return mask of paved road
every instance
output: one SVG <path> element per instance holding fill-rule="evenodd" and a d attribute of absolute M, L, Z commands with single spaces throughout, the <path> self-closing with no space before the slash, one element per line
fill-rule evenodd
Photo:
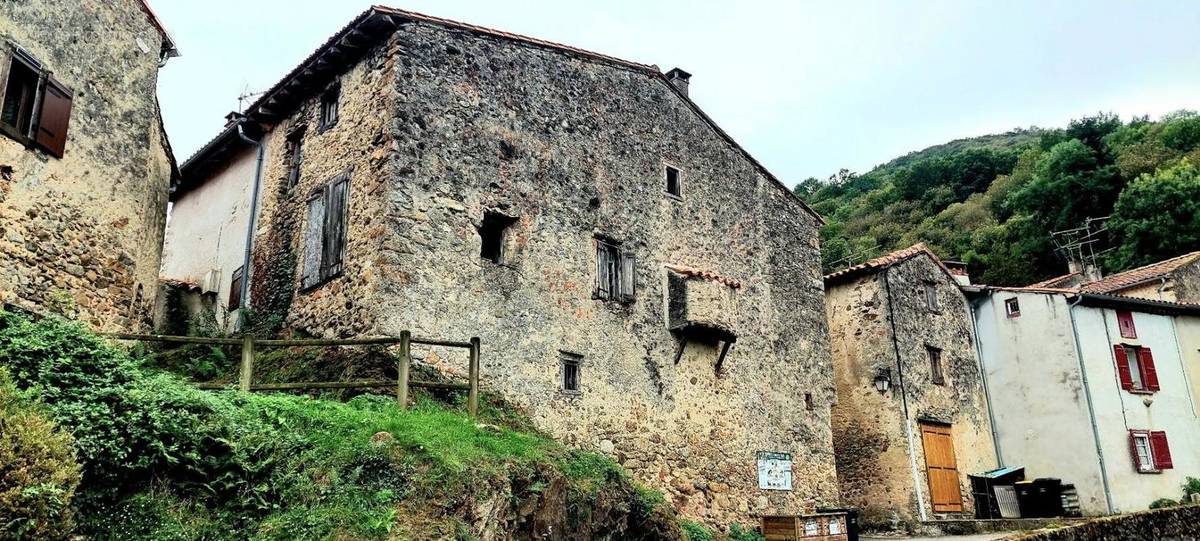
<path fill-rule="evenodd" d="M 1000 539 L 1015 532 L 1000 532 L 996 533 L 977 534 L 967 535 L 957 535 L 934 537 L 874 537 L 864 536 L 860 538 L 867 541 L 991 541 Z"/>

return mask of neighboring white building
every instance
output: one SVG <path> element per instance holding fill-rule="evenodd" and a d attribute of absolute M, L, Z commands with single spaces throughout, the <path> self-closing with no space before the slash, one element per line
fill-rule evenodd
<path fill-rule="evenodd" d="M 1026 467 L 1026 478 L 1054 477 L 1077 486 L 1082 511 L 1089 515 L 1145 510 L 1157 498 L 1179 499 L 1186 476 L 1200 477 L 1200 424 L 1191 378 L 1197 375 L 1200 306 L 1051 288 L 983 288 L 976 288 L 974 306 L 981 359 L 988 389 L 1001 465 Z"/>

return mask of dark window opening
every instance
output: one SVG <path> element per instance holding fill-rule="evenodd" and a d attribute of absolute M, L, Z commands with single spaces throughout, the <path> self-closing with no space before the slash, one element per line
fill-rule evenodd
<path fill-rule="evenodd" d="M 634 255 L 617 243 L 606 239 L 596 239 L 597 249 L 597 283 L 595 297 L 604 300 L 614 300 L 622 302 L 633 302 L 635 298 L 636 262 Z"/>
<path fill-rule="evenodd" d="M 13 57 L 11 64 L 2 107 L 0 111 L 0 121 L 21 135 L 28 137 L 32 136 L 31 130 L 35 108 L 35 100 L 40 78 L 40 74 L 25 63 Z"/>
<path fill-rule="evenodd" d="M 347 240 L 347 226 L 349 203 L 349 189 L 350 173 L 346 172 L 335 177 L 324 186 L 313 192 L 307 203 L 307 224 L 304 237 L 304 248 L 303 271 L 301 282 L 302 289 L 311 289 L 341 274 L 343 270 Z"/>
<path fill-rule="evenodd" d="M 806 410 L 813 411 L 815 407 L 813 396 L 811 393 L 805 393 L 805 402 Z"/>
<path fill-rule="evenodd" d="M 303 147 L 302 143 L 304 134 L 304 129 L 297 129 L 288 134 L 287 143 L 288 168 L 287 173 L 286 186 L 289 191 L 295 187 L 299 183 L 301 172 L 301 168 L 303 161 Z"/>
<path fill-rule="evenodd" d="M 665 175 L 665 179 L 666 183 L 665 188 L 667 194 L 677 197 L 682 197 L 681 186 L 680 171 L 676 168 L 667 165 Z"/>
<path fill-rule="evenodd" d="M 517 219 L 498 212 L 489 211 L 484 214 L 482 222 L 478 229 L 481 239 L 481 246 L 480 257 L 496 264 L 503 263 L 504 251 L 507 230 Z"/>
<path fill-rule="evenodd" d="M 244 276 L 243 275 L 243 267 L 239 267 L 233 272 L 230 284 L 230 288 L 228 300 L 227 310 L 232 311 L 240 307 L 242 300 L 242 292 Z"/>
<path fill-rule="evenodd" d="M 563 352 L 561 356 L 560 361 L 561 390 L 566 393 L 577 394 L 581 392 L 580 383 L 581 367 L 582 357 L 578 355 Z"/>
<path fill-rule="evenodd" d="M 927 304 L 927 308 L 931 311 L 939 311 L 936 287 L 934 283 L 924 283 L 924 289 L 925 299 Z"/>
<path fill-rule="evenodd" d="M 931 346 L 926 347 L 930 363 L 932 379 L 932 383 L 938 385 L 945 385 L 945 380 L 942 362 L 942 350 Z"/>
<path fill-rule="evenodd" d="M 339 115 L 340 85 L 335 85 L 325 92 L 321 97 L 320 108 L 319 125 L 321 130 L 325 130 L 335 125 L 338 121 Z"/>
<path fill-rule="evenodd" d="M 1007 317 L 1011 318 L 1020 317 L 1020 311 L 1019 302 L 1017 298 L 1011 298 L 1005 300 L 1005 308 Z"/>

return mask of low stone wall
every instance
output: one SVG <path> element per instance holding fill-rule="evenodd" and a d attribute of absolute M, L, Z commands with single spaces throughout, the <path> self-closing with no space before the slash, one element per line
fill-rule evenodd
<path fill-rule="evenodd" d="M 1191 540 L 1200 539 L 1200 505 L 1183 506 L 1098 518 L 1070 526 L 1049 530 L 1042 530 L 1014 535 L 1004 538 L 1007 541 L 1049 541 L 1102 540 L 1125 541 L 1170 539 Z"/>

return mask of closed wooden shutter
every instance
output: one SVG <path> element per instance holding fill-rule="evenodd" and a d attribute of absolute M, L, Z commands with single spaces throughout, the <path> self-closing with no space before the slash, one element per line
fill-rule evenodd
<path fill-rule="evenodd" d="M 1155 463 L 1156 469 L 1172 469 L 1173 465 L 1165 431 L 1151 431 L 1150 436 L 1151 450 Z"/>
<path fill-rule="evenodd" d="M 1114 352 L 1120 384 L 1122 389 L 1129 390 L 1133 390 L 1133 384 L 1128 361 L 1125 349 L 1123 345 L 1118 344 L 1114 346 Z"/>
<path fill-rule="evenodd" d="M 244 278 L 243 273 L 244 268 L 239 266 L 233 273 L 230 283 L 230 289 L 228 301 L 227 310 L 234 310 L 239 308 L 241 304 L 243 282 Z"/>
<path fill-rule="evenodd" d="M 72 104 L 72 93 L 52 78 L 48 78 L 44 91 L 35 138 L 36 142 L 47 150 L 52 155 L 61 158 L 64 153 Z"/>
<path fill-rule="evenodd" d="M 304 236 L 304 250 L 303 255 L 301 288 L 307 288 L 313 287 L 321 281 L 322 258 L 325 224 L 325 192 L 321 190 L 309 197 L 307 204 L 307 221 Z"/>
<path fill-rule="evenodd" d="M 349 175 L 344 175 L 331 182 L 327 190 L 325 245 L 323 255 L 324 279 L 342 273 L 346 245 L 349 187 Z"/>
<path fill-rule="evenodd" d="M 1150 391 L 1156 391 L 1160 390 L 1159 380 L 1158 380 L 1153 358 L 1150 348 L 1138 348 L 1139 363 L 1143 373 L 1143 379 L 1146 389 Z"/>
<path fill-rule="evenodd" d="M 612 251 L 607 243 L 597 240 L 597 262 L 596 285 L 596 297 L 602 299 L 607 299 L 611 298 L 611 290 L 612 280 L 611 273 L 613 269 L 613 255 Z"/>
<path fill-rule="evenodd" d="M 621 300 L 627 302 L 632 302 L 635 298 L 636 272 L 636 260 L 633 254 L 622 251 L 620 256 L 621 260 L 620 271 L 618 274 Z"/>
<path fill-rule="evenodd" d="M 933 511 L 937 513 L 954 512 L 961 512 L 963 508 L 962 503 L 960 484 L 950 426 L 921 423 L 920 427 L 926 462 L 930 496 Z"/>
<path fill-rule="evenodd" d="M 1132 314 L 1130 311 L 1116 311 L 1120 335 L 1125 338 L 1137 338 L 1137 335 Z"/>

